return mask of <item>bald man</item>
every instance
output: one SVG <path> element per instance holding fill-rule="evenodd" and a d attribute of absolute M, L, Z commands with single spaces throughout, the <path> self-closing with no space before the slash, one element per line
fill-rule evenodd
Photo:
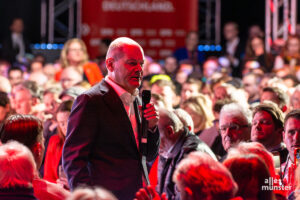
<path fill-rule="evenodd" d="M 138 88 L 141 84 L 143 73 L 144 55 L 143 50 L 139 44 L 128 38 L 122 37 L 113 41 L 109 47 L 106 58 L 106 66 L 108 71 L 108 75 L 105 79 L 77 98 L 73 106 L 69 119 L 66 139 L 63 152 L 63 163 L 64 169 L 67 175 L 69 184 L 72 190 L 80 184 L 91 185 L 99 185 L 113 192 L 119 200 L 132 200 L 139 188 L 143 187 L 143 171 L 142 171 L 140 147 L 141 141 L 141 115 L 138 108 L 139 102 L 137 96 L 138 92 Z M 153 105 L 148 103 L 143 114 L 148 122 L 147 162 L 152 162 L 156 157 L 158 153 L 159 141 L 159 132 L 157 126 L 158 118 L 158 114 Z"/>

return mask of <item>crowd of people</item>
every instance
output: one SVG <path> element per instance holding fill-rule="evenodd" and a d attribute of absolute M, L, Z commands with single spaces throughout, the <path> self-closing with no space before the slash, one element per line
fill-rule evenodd
<path fill-rule="evenodd" d="M 28 58 L 27 42 L 22 35 L 23 25 L 21 19 L 15 19 L 11 26 L 12 36 L 3 45 L 0 64 L 0 199 L 69 199 L 73 200 L 86 199 L 131 199 L 143 200 L 154 199 L 211 200 L 251 200 L 300 199 L 300 99 L 300 36 L 290 35 L 286 41 L 279 40 L 274 42 L 271 52 L 267 52 L 264 45 L 264 33 L 258 25 L 250 26 L 248 40 L 239 37 L 238 25 L 234 22 L 226 23 L 223 30 L 225 41 L 220 55 L 208 55 L 198 49 L 198 35 L 196 31 L 187 32 L 186 46 L 175 50 L 173 54 L 159 61 L 145 55 L 141 46 L 131 39 L 124 37 L 115 40 L 105 39 L 101 48 L 101 54 L 96 60 L 90 60 L 85 43 L 79 38 L 70 39 L 64 45 L 59 59 L 54 63 L 46 63 L 46 55 L 32 55 Z M 143 90 L 151 90 L 151 102 L 142 108 L 140 97 Z M 147 132 L 148 138 L 144 138 L 141 126 L 144 119 L 148 122 Z M 146 186 L 148 177 L 149 172 L 150 185 Z"/>

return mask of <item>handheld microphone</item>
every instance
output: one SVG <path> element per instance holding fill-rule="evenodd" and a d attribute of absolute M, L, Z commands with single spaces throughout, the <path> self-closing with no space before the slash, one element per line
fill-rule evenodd
<path fill-rule="evenodd" d="M 151 97 L 151 93 L 150 90 L 143 90 L 142 93 L 142 124 L 142 133 L 141 142 L 143 146 L 142 151 L 142 153 L 146 155 L 147 152 L 146 151 L 147 149 L 145 145 L 147 145 L 147 135 L 148 125 L 148 121 L 145 119 L 144 114 L 144 110 L 146 109 L 146 105 L 150 102 Z"/>

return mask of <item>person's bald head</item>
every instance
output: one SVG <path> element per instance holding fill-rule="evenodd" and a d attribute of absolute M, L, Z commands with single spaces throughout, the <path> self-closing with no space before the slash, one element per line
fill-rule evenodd
<path fill-rule="evenodd" d="M 128 45 L 129 46 L 138 46 L 140 49 L 144 57 L 144 53 L 142 47 L 135 41 L 127 37 L 121 37 L 116 39 L 110 44 L 110 45 L 107 52 L 106 59 L 112 58 L 116 60 L 117 60 L 123 57 L 124 55 L 124 49 L 123 51 L 124 46 Z"/>

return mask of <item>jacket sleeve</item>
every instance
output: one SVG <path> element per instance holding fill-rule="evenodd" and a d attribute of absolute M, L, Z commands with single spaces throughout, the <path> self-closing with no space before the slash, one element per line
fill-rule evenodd
<path fill-rule="evenodd" d="M 73 189 L 77 186 L 81 184 L 92 185 L 90 175 L 87 167 L 89 163 L 89 158 L 94 139 L 97 131 L 96 129 L 97 127 L 97 107 L 93 103 L 91 98 L 88 95 L 84 94 L 79 96 L 74 103 L 69 119 L 68 124 L 66 139 L 64 144 L 62 156 L 63 160 L 63 164 L 64 170 L 67 176 L 70 188 Z"/>
<path fill-rule="evenodd" d="M 160 137 L 158 127 L 157 128 L 156 126 L 155 131 L 151 132 L 153 131 L 148 130 L 148 134 L 147 151 L 148 151 L 147 156 L 147 161 L 150 162 L 155 161 L 156 158 L 158 154 L 159 147 L 160 141 Z"/>

